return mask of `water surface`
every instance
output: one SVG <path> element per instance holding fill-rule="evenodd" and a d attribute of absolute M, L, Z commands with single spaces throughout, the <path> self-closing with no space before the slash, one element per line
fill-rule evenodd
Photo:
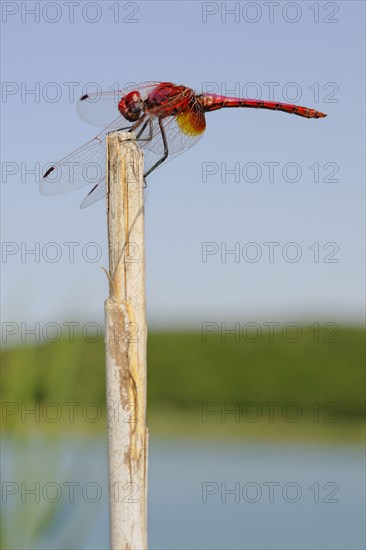
<path fill-rule="evenodd" d="M 194 549 L 307 550 L 360 550 L 365 548 L 364 455 L 358 447 L 334 446 L 243 444 L 158 440 L 151 443 L 149 459 L 149 545 L 151 549 L 182 550 Z M 60 549 L 84 550 L 108 549 L 107 449 L 105 439 L 77 438 L 38 438 L 30 440 L 5 440 L 3 447 L 3 493 L 2 498 L 3 526 L 3 543 L 10 549 Z M 127 487 L 126 498 L 134 499 L 134 488 Z"/>

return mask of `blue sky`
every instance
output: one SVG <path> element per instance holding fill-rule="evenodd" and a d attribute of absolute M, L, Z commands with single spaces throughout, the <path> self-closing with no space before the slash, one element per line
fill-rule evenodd
<path fill-rule="evenodd" d="M 21 3 L 3 2 L 2 73 L 3 86 L 2 159 L 3 175 L 1 187 L 2 236 L 8 256 L 3 252 L 2 321 L 32 323 L 103 321 L 103 303 L 109 289 L 101 266 L 108 266 L 104 201 L 82 211 L 78 209 L 86 190 L 48 198 L 39 194 L 37 177 L 23 171 L 58 160 L 98 133 L 76 115 L 76 102 L 89 82 L 107 90 L 118 84 L 156 80 L 187 84 L 198 91 L 209 86 L 232 95 L 238 89 L 252 94 L 259 90 L 263 99 L 269 99 L 269 89 L 274 89 L 274 100 L 283 101 L 300 94 L 299 104 L 327 112 L 327 119 L 310 120 L 275 112 L 244 109 L 223 110 L 207 114 L 207 129 L 199 144 L 150 176 L 146 196 L 147 305 L 151 327 L 189 326 L 200 327 L 202 322 L 290 321 L 295 320 L 360 322 L 363 310 L 364 222 L 364 6 L 364 2 L 276 2 L 271 23 L 268 4 L 241 2 L 237 15 L 224 14 L 221 2 L 119 2 L 119 22 L 115 22 L 117 1 L 76 4 L 72 23 L 64 1 L 40 14 L 40 22 L 21 10 Z M 62 256 L 58 262 L 46 261 L 50 242 Z M 31 254 L 22 259 L 20 251 L 40 246 L 39 262 Z M 208 249 L 216 252 L 202 261 L 203 243 L 215 243 Z M 239 262 L 232 254 L 221 260 L 224 249 L 240 249 Z M 222 169 L 240 168 L 239 182 L 233 177 Z M 269 242 L 276 243 L 273 263 L 268 258 Z M 257 250 L 263 255 L 256 263 L 246 259 Z M 75 243 L 75 261 L 70 263 L 69 242 Z M 302 253 L 298 262 L 290 262 L 292 253 Z M 274 163 L 274 178 L 269 179 L 269 163 Z M 209 168 L 216 173 L 203 179 L 202 173 Z M 47 100 L 55 91 L 60 94 L 57 101 Z M 92 262 L 93 251 L 103 255 Z M 226 2 L 227 10 L 236 6 L 234 2 Z M 76 98 L 68 97 L 72 87 Z M 37 94 L 24 94 L 34 88 Z"/>

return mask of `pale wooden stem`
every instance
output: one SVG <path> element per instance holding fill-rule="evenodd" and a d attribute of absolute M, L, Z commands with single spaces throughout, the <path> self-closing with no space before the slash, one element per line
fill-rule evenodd
<path fill-rule="evenodd" d="M 145 297 L 144 201 L 143 156 L 131 133 L 113 132 L 107 136 L 107 198 L 110 294 L 105 303 L 106 328 L 105 333 L 109 462 L 111 550 L 143 550 L 147 548 L 147 514 L 146 509 L 148 432 L 146 428 L 146 349 L 147 335 Z"/>

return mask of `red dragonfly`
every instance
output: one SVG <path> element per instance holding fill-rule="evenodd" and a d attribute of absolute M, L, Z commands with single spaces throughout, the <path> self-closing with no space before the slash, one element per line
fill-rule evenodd
<path fill-rule="evenodd" d="M 238 107 L 257 108 L 281 111 L 307 118 L 322 118 L 327 115 L 315 110 L 292 104 L 222 96 L 213 94 L 197 94 L 188 87 L 167 82 L 148 82 L 117 91 L 102 92 L 82 96 L 78 103 L 78 113 L 85 121 L 105 129 L 90 141 L 58 162 L 46 171 L 40 184 L 40 192 L 45 195 L 52 195 L 71 191 L 93 183 L 93 187 L 82 203 L 82 209 L 105 197 L 106 185 L 105 168 L 106 162 L 105 134 L 115 130 L 135 131 L 140 147 L 144 150 L 145 168 L 145 178 L 167 159 L 171 159 L 194 145 L 201 138 L 206 126 L 205 113 L 223 108 Z"/>

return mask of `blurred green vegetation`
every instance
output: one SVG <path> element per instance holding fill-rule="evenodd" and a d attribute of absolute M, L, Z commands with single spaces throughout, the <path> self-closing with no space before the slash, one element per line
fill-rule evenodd
<path fill-rule="evenodd" d="M 189 434 L 257 435 L 276 436 L 283 430 L 291 436 L 297 434 L 324 437 L 362 438 L 365 407 L 364 351 L 365 347 L 363 328 L 340 327 L 339 332 L 328 342 L 329 331 L 319 332 L 319 342 L 315 341 L 315 332 L 304 325 L 299 341 L 291 343 L 287 340 L 296 339 L 296 332 L 288 330 L 286 340 L 280 329 L 274 332 L 273 343 L 265 333 L 257 342 L 254 333 L 236 343 L 234 335 L 229 335 L 222 342 L 219 335 L 208 335 L 205 343 L 200 332 L 172 332 L 150 333 L 148 343 L 148 412 L 150 429 L 168 435 L 185 432 Z M 105 412 L 104 344 L 102 340 L 92 344 L 79 337 L 74 341 L 21 346 L 2 350 L 2 394 L 5 429 L 28 429 L 33 415 L 22 416 L 21 407 L 30 409 L 34 406 L 55 403 L 62 407 L 63 413 L 58 425 L 70 429 L 69 417 L 64 408 L 67 402 L 77 403 L 74 426 L 80 428 L 82 404 L 95 403 Z M 293 423 L 288 419 L 296 417 L 296 408 L 287 407 L 287 403 L 296 403 L 297 410 L 301 410 L 301 418 Z M 97 425 L 105 429 L 105 418 L 89 423 L 94 430 Z M 270 420 L 268 402 L 275 402 L 274 419 Z M 46 415 L 40 414 L 40 422 L 55 414 L 50 405 Z M 224 413 L 236 407 L 241 417 Z M 56 422 L 47 421 L 51 429 L 56 429 Z"/>

